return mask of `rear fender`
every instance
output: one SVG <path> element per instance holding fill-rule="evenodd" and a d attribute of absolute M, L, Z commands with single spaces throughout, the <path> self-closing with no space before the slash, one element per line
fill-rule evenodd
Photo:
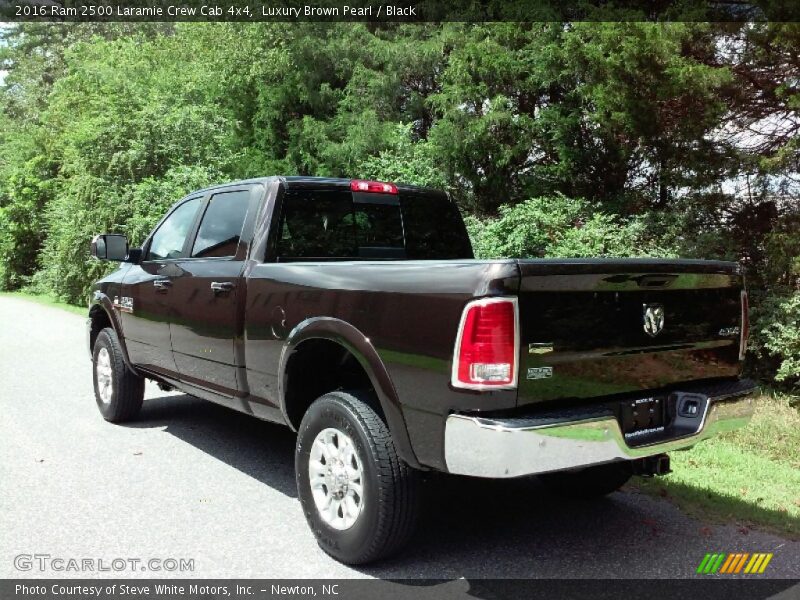
<path fill-rule="evenodd" d="M 329 317 L 315 317 L 304 320 L 291 331 L 282 349 L 279 366 L 279 389 L 280 407 L 287 424 L 293 428 L 287 412 L 286 399 L 287 362 L 292 353 L 302 342 L 312 339 L 322 339 L 334 342 L 342 346 L 353 355 L 367 374 L 379 400 L 398 453 L 404 461 L 414 468 L 422 469 L 413 452 L 397 393 L 386 368 L 376 350 L 367 336 L 353 326 L 341 320 Z"/>

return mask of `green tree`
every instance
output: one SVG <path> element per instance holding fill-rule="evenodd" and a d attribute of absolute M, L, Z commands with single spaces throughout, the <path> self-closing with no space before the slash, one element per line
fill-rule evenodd
<path fill-rule="evenodd" d="M 0 88 L 0 288 L 30 285 L 81 303 L 91 281 L 107 267 L 88 258 L 88 240 L 103 229 L 125 232 L 138 244 L 167 207 L 187 191 L 217 181 L 272 174 L 302 174 L 368 178 L 424 184 L 449 190 L 466 214 L 478 253 L 487 256 L 677 255 L 738 260 L 745 266 L 753 307 L 753 342 L 760 377 L 791 382 L 797 365 L 793 330 L 778 326 L 793 317 L 800 286 L 799 146 L 799 25 L 779 23 L 724 24 L 693 22 L 652 23 L 604 8 L 605 22 L 515 22 L 394 24 L 354 23 L 16 24 L 0 29 L 0 68 L 8 72 Z M 503 12 L 500 2 L 476 9 Z"/>

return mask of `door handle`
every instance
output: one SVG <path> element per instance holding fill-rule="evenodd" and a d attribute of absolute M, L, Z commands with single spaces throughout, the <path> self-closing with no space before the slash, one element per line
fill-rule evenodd
<path fill-rule="evenodd" d="M 161 291 L 165 291 L 172 286 L 172 282 L 168 279 L 158 279 L 153 281 L 154 287 Z"/>
<path fill-rule="evenodd" d="M 210 286 L 211 289 L 215 294 L 220 293 L 229 292 L 235 287 L 234 283 L 230 282 L 212 282 Z"/>

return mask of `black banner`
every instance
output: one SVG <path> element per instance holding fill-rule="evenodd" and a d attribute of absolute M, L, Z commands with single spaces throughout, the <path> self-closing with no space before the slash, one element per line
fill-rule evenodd
<path fill-rule="evenodd" d="M 0 0 L 0 19 L 7 21 L 48 22 L 70 21 L 150 22 L 206 21 L 271 22 L 336 21 L 388 22 L 461 21 L 477 22 L 494 21 L 705 21 L 728 22 L 768 21 L 794 22 L 800 20 L 800 3 L 793 0 L 701 0 L 697 1 L 641 0 L 585 0 L 581 1 L 533 0 L 311 0 L 305 2 L 294 0 L 61 0 Z"/>
<path fill-rule="evenodd" d="M 581 599 L 586 598 L 638 600 L 648 600 L 702 598 L 706 600 L 744 600 L 776 597 L 785 600 L 800 598 L 800 582 L 796 581 L 744 578 L 732 579 L 642 580 L 508 580 L 459 579 L 453 580 L 251 580 L 164 580 L 80 579 L 0 580 L 0 599 L 79 600 L 103 599 L 164 600 L 196 599 L 263 600 L 328 598 L 332 600 L 429 600 L 474 599 L 497 600 L 517 598 L 534 599 Z"/>

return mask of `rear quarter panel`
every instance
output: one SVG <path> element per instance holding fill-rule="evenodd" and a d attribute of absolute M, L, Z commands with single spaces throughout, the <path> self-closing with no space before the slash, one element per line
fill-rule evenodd
<path fill-rule="evenodd" d="M 375 349 L 386 367 L 400 403 L 415 453 L 422 464 L 442 468 L 443 416 L 452 410 L 493 410 L 511 408 L 516 405 L 516 390 L 479 393 L 453 390 L 450 385 L 450 371 L 457 328 L 464 305 L 475 296 L 516 294 L 519 279 L 515 261 L 393 261 L 357 262 L 305 262 L 256 264 L 248 274 L 245 334 L 248 383 L 255 400 L 276 406 L 280 404 L 278 364 L 289 333 L 303 321 L 316 317 L 335 317 L 355 327 Z"/>

